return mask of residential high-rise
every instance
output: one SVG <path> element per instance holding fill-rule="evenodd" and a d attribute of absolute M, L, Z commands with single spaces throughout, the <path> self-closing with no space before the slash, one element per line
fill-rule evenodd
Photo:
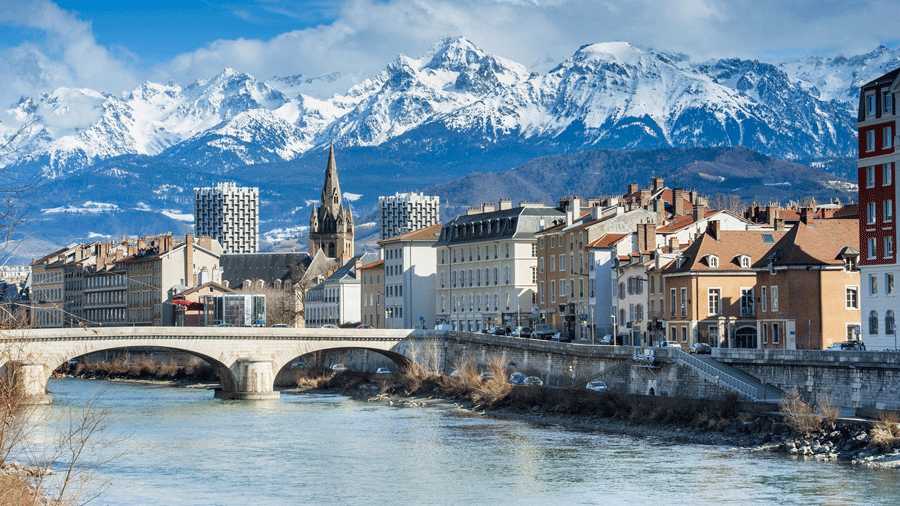
<path fill-rule="evenodd" d="M 898 345 L 895 315 L 898 306 L 894 277 L 900 274 L 896 253 L 897 229 L 895 223 L 895 209 L 897 205 L 896 179 L 894 175 L 900 155 L 896 149 L 897 129 L 896 125 L 897 111 L 894 95 L 900 88 L 900 67 L 861 86 L 857 121 L 859 158 L 858 163 L 859 203 L 858 211 L 859 229 L 859 265 L 861 281 L 862 325 L 857 334 L 866 344 L 868 349 L 896 349 Z"/>
<path fill-rule="evenodd" d="M 379 212 L 380 240 L 391 238 L 400 234 L 427 228 L 440 222 L 439 204 L 441 199 L 437 196 L 426 196 L 422 193 L 409 192 L 411 193 L 397 193 L 393 196 L 379 196 Z"/>
<path fill-rule="evenodd" d="M 259 189 L 255 187 L 238 187 L 234 182 L 225 182 L 211 188 L 195 188 L 194 224 L 196 236 L 208 236 L 219 241 L 227 253 L 256 253 L 258 249 L 259 223 L 258 217 L 259 197 Z"/>
<path fill-rule="evenodd" d="M 341 266 L 354 256 L 354 230 L 352 213 L 350 207 L 343 205 L 334 154 L 333 145 L 330 149 L 320 206 L 313 206 L 310 220 L 309 243 L 309 255 L 315 257 L 317 251 L 322 250 L 328 258 L 338 259 Z"/>

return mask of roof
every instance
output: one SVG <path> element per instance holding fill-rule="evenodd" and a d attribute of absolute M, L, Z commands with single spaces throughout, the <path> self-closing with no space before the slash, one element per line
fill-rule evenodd
<path fill-rule="evenodd" d="M 788 232 L 782 231 L 717 231 L 718 241 L 709 230 L 705 233 L 700 235 L 682 254 L 683 261 L 679 267 L 679 261 L 669 265 L 664 271 L 668 273 L 677 273 L 693 271 L 726 272 L 724 271 L 753 272 L 752 267 L 767 265 L 769 252 L 775 247 L 777 242 Z M 751 269 L 741 267 L 738 258 L 743 255 L 750 257 Z M 718 267 L 713 268 L 709 266 L 709 258 L 712 254 L 718 258 Z"/>
<path fill-rule="evenodd" d="M 656 233 L 667 233 L 679 231 L 697 222 L 694 218 L 693 213 L 678 216 L 671 222 L 664 226 L 656 228 Z M 719 210 L 712 210 L 704 212 L 703 219 L 707 219 L 719 213 L 725 211 Z"/>
<path fill-rule="evenodd" d="M 211 287 L 216 289 L 222 292 L 232 292 L 233 290 L 220 284 L 216 282 L 208 282 L 201 285 L 182 291 L 179 295 L 188 295 Z"/>
<path fill-rule="evenodd" d="M 308 253 L 286 252 L 276 253 L 224 254 L 220 257 L 220 265 L 223 271 L 222 277 L 223 281 L 227 281 L 229 286 L 239 288 L 245 280 L 260 279 L 268 283 L 277 280 L 285 281 L 291 278 L 291 270 L 294 265 L 301 264 L 308 269 L 313 260 Z"/>
<path fill-rule="evenodd" d="M 632 234 L 627 233 L 623 233 L 617 234 L 608 233 L 586 245 L 586 248 L 600 248 L 609 247 L 613 245 L 617 244 Z"/>
<path fill-rule="evenodd" d="M 384 240 L 378 241 L 379 245 L 405 241 L 421 241 L 436 242 L 441 233 L 442 225 L 440 224 L 436 224 L 431 226 L 402 234 Z"/>
<path fill-rule="evenodd" d="M 367 269 L 383 267 L 384 263 L 383 259 L 378 261 L 374 262 L 359 267 L 357 268 L 361 270 L 363 269 Z"/>
<path fill-rule="evenodd" d="M 859 208 L 858 204 L 849 204 L 843 206 L 834 213 L 833 219 L 847 218 L 858 219 Z"/>
<path fill-rule="evenodd" d="M 859 224 L 856 220 L 838 219 L 814 220 L 813 226 L 807 226 L 802 222 L 788 231 L 772 250 L 775 255 L 774 266 L 801 265 L 843 265 L 844 261 L 840 254 L 848 247 L 855 250 L 857 245 Z"/>
<path fill-rule="evenodd" d="M 434 246 L 448 246 L 458 244 L 467 244 L 517 238 L 532 238 L 534 233 L 539 230 L 541 220 L 551 220 L 564 217 L 564 213 L 556 209 L 543 206 L 521 206 L 514 208 L 468 215 L 461 215 L 442 227 L 440 235 Z"/>
<path fill-rule="evenodd" d="M 356 281 L 355 271 L 357 262 L 362 256 L 361 254 L 353 257 L 337 270 L 330 276 L 324 280 L 321 284 L 332 283 L 346 281 Z"/>

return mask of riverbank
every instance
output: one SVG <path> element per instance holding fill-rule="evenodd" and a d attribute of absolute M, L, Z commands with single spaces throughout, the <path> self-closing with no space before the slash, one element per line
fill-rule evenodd
<path fill-rule="evenodd" d="M 406 408 L 433 407 L 468 411 L 476 415 L 515 420 L 539 425 L 623 435 L 675 444 L 696 444 L 728 446 L 738 451 L 783 453 L 795 458 L 831 461 L 874 468 L 900 469 L 900 420 L 890 416 L 877 420 L 816 419 L 815 423 L 806 423 L 806 432 L 799 432 L 785 415 L 779 411 L 779 406 L 742 403 L 735 397 L 718 400 L 703 400 L 629 395 L 617 393 L 527 386 L 495 385 L 496 398 L 486 403 L 481 380 L 468 382 L 446 377 L 411 381 L 405 377 L 376 378 L 358 373 L 336 375 L 305 391 L 338 393 L 365 401 Z"/>

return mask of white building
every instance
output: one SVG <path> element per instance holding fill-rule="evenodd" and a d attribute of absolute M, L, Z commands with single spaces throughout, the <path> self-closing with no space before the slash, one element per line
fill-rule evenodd
<path fill-rule="evenodd" d="M 562 211 L 539 204 L 521 204 L 515 209 L 508 200 L 501 200 L 497 210 L 492 204 L 470 209 L 468 214 L 459 216 L 444 226 L 435 245 L 437 256 L 437 281 L 436 318 L 451 324 L 455 330 L 476 331 L 491 325 L 514 327 L 532 315 L 532 310 L 537 304 L 537 254 L 535 233 L 565 217 Z"/>
<path fill-rule="evenodd" d="M 259 223 L 258 217 L 259 197 L 259 189 L 255 187 L 238 187 L 232 182 L 225 182 L 211 188 L 195 188 L 194 224 L 196 236 L 209 236 L 218 241 L 227 253 L 256 253 L 258 249 Z"/>
<path fill-rule="evenodd" d="M 361 290 L 360 281 L 356 275 L 356 267 L 361 258 L 357 255 L 321 283 L 309 289 L 306 293 L 304 304 L 305 327 L 310 328 L 316 328 L 325 325 L 333 325 L 338 326 L 359 323 L 361 319 Z"/>
<path fill-rule="evenodd" d="M 384 262 L 384 294 L 386 317 L 386 328 L 432 328 L 435 323 L 435 305 L 436 251 L 434 247 L 442 228 L 439 223 L 428 227 L 378 242 L 382 249 Z"/>
<path fill-rule="evenodd" d="M 426 196 L 421 193 L 410 192 L 412 193 L 397 193 L 393 196 L 379 196 L 379 214 L 380 240 L 391 238 L 403 233 L 424 229 L 441 222 L 439 210 L 440 200 L 439 196 Z"/>

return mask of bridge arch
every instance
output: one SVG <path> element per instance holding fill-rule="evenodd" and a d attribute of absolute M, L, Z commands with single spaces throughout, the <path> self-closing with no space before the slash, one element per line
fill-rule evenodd
<path fill-rule="evenodd" d="M 277 373 L 299 358 L 318 352 L 335 352 L 356 350 L 367 351 L 384 356 L 396 364 L 400 371 L 411 365 L 412 360 L 400 351 L 385 350 L 373 347 L 340 345 L 332 345 L 323 347 L 297 355 L 293 355 L 288 351 L 282 354 L 277 354 L 274 358 L 273 366 L 276 373 Z"/>

